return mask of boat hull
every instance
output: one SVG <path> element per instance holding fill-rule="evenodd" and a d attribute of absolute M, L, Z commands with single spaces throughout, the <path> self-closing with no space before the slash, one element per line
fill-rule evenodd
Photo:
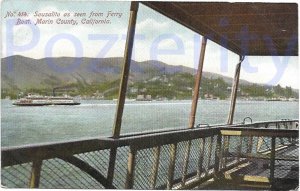
<path fill-rule="evenodd" d="M 31 94 L 23 98 L 21 98 L 12 103 L 14 104 L 12 105 L 21 106 L 38 106 L 57 105 L 80 105 L 80 102 L 76 100 L 72 97 L 64 96 L 65 97 L 59 96 L 54 96 L 48 97 L 46 96 L 32 95 Z"/>
<path fill-rule="evenodd" d="M 13 103 L 13 105 L 20 106 L 43 106 L 52 105 L 49 103 Z"/>
<path fill-rule="evenodd" d="M 53 103 L 49 105 L 78 105 L 82 104 L 77 102 L 75 103 Z"/>
<path fill-rule="evenodd" d="M 42 106 L 57 105 L 78 105 L 82 104 L 77 102 L 75 103 L 13 103 L 13 105 L 20 106 Z"/>

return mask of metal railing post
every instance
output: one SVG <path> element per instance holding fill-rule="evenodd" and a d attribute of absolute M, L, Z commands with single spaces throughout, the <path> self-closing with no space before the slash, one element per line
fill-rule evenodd
<path fill-rule="evenodd" d="M 120 136 L 122 120 L 126 94 L 128 79 L 129 75 L 131 58 L 135 32 L 135 30 L 137 15 L 139 4 L 138 2 L 131 2 L 130 11 L 130 15 L 128 28 L 125 48 L 124 55 L 124 60 L 123 71 L 122 71 L 120 84 L 118 100 L 113 129 L 113 138 L 117 138 Z M 110 152 L 109 166 L 108 171 L 107 178 L 109 182 L 110 185 L 112 185 L 114 173 L 115 163 L 117 151 L 117 148 L 112 148 Z"/>

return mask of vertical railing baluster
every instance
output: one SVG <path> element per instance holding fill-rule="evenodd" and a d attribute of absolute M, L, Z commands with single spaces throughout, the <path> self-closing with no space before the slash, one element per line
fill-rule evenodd
<path fill-rule="evenodd" d="M 216 149 L 215 152 L 215 163 L 214 170 L 215 178 L 217 178 L 218 180 L 219 177 L 220 163 L 222 159 L 222 154 L 221 147 L 222 137 L 221 133 L 217 135 Z"/>
<path fill-rule="evenodd" d="M 213 140 L 213 136 L 211 136 L 210 139 L 210 143 L 208 147 L 208 152 L 209 150 L 208 157 L 208 165 L 207 163 L 208 167 L 207 165 L 206 177 L 208 174 L 210 165 L 212 153 L 212 148 Z"/>
<path fill-rule="evenodd" d="M 250 154 L 252 153 L 253 137 L 254 136 L 249 136 L 247 148 L 247 153 Z"/>
<path fill-rule="evenodd" d="M 113 181 L 114 175 L 115 165 L 116 161 L 117 149 L 116 147 L 112 147 L 110 150 L 109 161 L 108 168 L 107 177 L 109 188 L 113 188 Z"/>
<path fill-rule="evenodd" d="M 39 187 L 40 177 L 41 170 L 42 164 L 42 160 L 35 160 L 34 162 L 33 160 L 31 174 L 29 184 L 29 188 L 37 188 Z"/>
<path fill-rule="evenodd" d="M 260 149 L 263 144 L 263 137 L 259 136 L 261 137 L 256 138 L 259 139 L 257 141 L 256 152 L 260 152 Z"/>
<path fill-rule="evenodd" d="M 275 151 L 276 137 L 272 137 L 271 142 L 271 149 L 270 164 L 270 177 L 271 183 L 273 186 L 274 180 L 275 164 Z"/>
<path fill-rule="evenodd" d="M 230 136 L 226 136 L 225 138 L 224 136 L 224 147 L 223 156 L 225 156 L 224 159 L 224 167 L 226 167 L 228 160 L 228 156 L 230 144 Z"/>
<path fill-rule="evenodd" d="M 198 163 L 197 176 L 200 180 L 202 171 L 203 166 L 202 168 L 203 164 L 204 154 L 205 138 L 202 138 L 202 142 L 201 140 L 202 145 L 200 145 L 199 158 Z"/>
<path fill-rule="evenodd" d="M 186 177 L 187 171 L 189 160 L 191 145 L 191 140 L 189 140 L 187 144 L 186 149 L 184 161 L 183 168 L 182 180 L 181 182 L 182 186 L 184 186 L 186 181 Z"/>
<path fill-rule="evenodd" d="M 237 162 L 239 162 L 241 157 L 242 150 L 243 138 L 242 136 L 239 136 L 240 141 L 239 142 L 238 149 Z"/>
<path fill-rule="evenodd" d="M 130 147 L 130 149 L 128 157 L 128 161 L 127 174 L 126 178 L 125 189 L 131 189 L 133 188 L 134 180 L 135 161 L 136 155 L 137 150 L 133 147 Z"/>
<path fill-rule="evenodd" d="M 172 189 L 173 185 L 174 172 L 175 168 L 176 154 L 177 147 L 177 143 L 175 144 L 171 144 L 170 147 L 170 160 L 168 172 L 167 188 L 168 190 Z"/>
<path fill-rule="evenodd" d="M 154 164 L 152 170 L 151 180 L 151 184 L 150 188 L 153 189 L 155 189 L 157 179 L 158 171 L 159 164 L 160 158 L 160 146 L 156 147 L 154 149 Z"/>

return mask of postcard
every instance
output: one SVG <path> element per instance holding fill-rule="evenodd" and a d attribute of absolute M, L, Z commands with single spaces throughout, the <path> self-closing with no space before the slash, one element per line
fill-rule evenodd
<path fill-rule="evenodd" d="M 1 187 L 7 188 L 80 189 L 167 189 L 238 190 L 261 189 L 290 190 L 298 188 L 299 170 L 299 142 L 298 138 L 299 108 L 298 11 L 297 2 L 270 2 L 148 1 L 108 1 L 94 0 L 88 1 L 68 0 L 3 0 L 1 6 Z"/>

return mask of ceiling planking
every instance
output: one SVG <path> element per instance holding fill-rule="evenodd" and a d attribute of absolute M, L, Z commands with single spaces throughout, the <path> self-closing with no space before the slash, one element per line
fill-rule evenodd
<path fill-rule="evenodd" d="M 222 46 L 240 55 L 263 55 L 294 56 L 298 56 L 298 7 L 296 3 L 236 3 L 216 2 L 212 3 L 208 2 L 159 2 L 155 1 L 147 2 L 141 2 L 149 7 L 194 31 L 204 36 Z"/>

